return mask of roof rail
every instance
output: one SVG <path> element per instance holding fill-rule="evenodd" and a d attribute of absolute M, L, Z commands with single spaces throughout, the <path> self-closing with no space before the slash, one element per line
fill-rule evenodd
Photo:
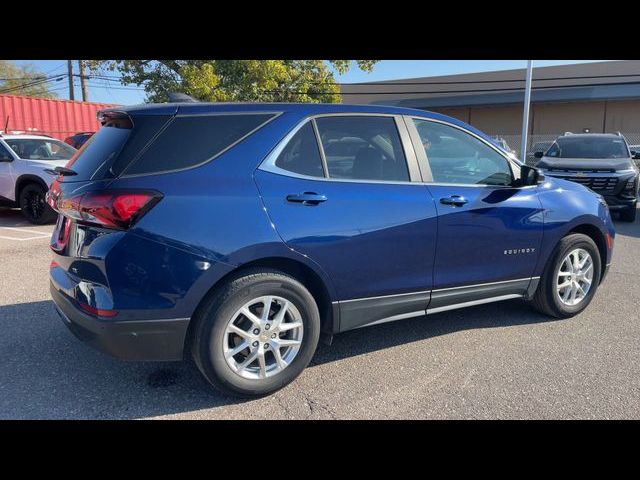
<path fill-rule="evenodd" d="M 188 95 L 180 92 L 172 92 L 168 93 L 168 101 L 174 103 L 199 103 L 199 101 Z"/>
<path fill-rule="evenodd" d="M 623 137 L 622 133 L 620 131 L 616 131 L 615 134 L 620 137 Z"/>
<path fill-rule="evenodd" d="M 566 132 L 564 132 L 563 136 L 566 136 L 573 135 L 573 133 L 568 131 Z"/>

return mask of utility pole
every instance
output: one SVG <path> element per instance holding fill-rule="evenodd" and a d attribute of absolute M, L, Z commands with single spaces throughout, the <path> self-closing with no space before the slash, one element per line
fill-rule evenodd
<path fill-rule="evenodd" d="M 70 100 L 74 100 L 74 92 L 73 73 L 73 69 L 72 60 L 67 60 L 68 73 L 69 91 L 69 98 Z"/>
<path fill-rule="evenodd" d="M 78 60 L 79 73 L 81 85 L 82 96 L 82 100 L 84 101 L 88 101 L 88 95 L 87 91 L 86 78 L 84 74 L 84 67 L 83 60 Z"/>
<path fill-rule="evenodd" d="M 533 62 L 532 60 L 528 60 L 526 75 L 525 95 L 524 102 L 524 107 L 522 131 L 520 159 L 524 163 L 526 159 L 529 114 L 530 104 L 531 86 Z"/>

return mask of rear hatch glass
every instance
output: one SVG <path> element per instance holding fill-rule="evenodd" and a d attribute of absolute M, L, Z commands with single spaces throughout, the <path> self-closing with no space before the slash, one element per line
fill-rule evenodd
<path fill-rule="evenodd" d="M 64 182 L 78 182 L 116 178 L 158 133 L 171 117 L 166 115 L 147 115 L 134 118 L 126 118 L 109 122 L 87 141 L 77 153 L 67 163 L 66 167 L 72 170 L 77 174 L 62 177 Z"/>

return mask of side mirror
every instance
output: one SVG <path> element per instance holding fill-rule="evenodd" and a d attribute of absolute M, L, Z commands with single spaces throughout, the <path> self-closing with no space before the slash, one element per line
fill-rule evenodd
<path fill-rule="evenodd" d="M 538 185 L 544 183 L 545 179 L 544 175 L 539 169 L 526 165 L 521 165 L 521 178 L 520 182 L 522 186 Z"/>
<path fill-rule="evenodd" d="M 640 159 L 640 152 L 636 151 L 631 151 L 631 155 L 633 159 Z"/>
<path fill-rule="evenodd" d="M 534 152 L 534 157 L 537 158 L 542 158 L 544 156 L 544 152 L 542 151 L 538 151 Z"/>

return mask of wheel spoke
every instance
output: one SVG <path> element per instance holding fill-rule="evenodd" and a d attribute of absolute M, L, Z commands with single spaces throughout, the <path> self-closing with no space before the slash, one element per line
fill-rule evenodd
<path fill-rule="evenodd" d="M 245 341 L 243 341 L 237 346 L 231 350 L 227 351 L 225 354 L 226 357 L 229 358 L 234 356 L 241 352 L 241 351 L 245 349 L 250 345 Z"/>
<path fill-rule="evenodd" d="M 246 339 L 250 339 L 251 337 L 250 333 L 244 330 L 243 330 L 234 324 L 230 324 L 227 329 L 231 332 L 232 332 Z"/>
<path fill-rule="evenodd" d="M 592 271 L 593 267 L 593 263 L 590 263 L 589 266 L 584 269 L 583 273 L 586 275 L 591 271 Z"/>
<path fill-rule="evenodd" d="M 263 311 L 261 317 L 261 322 L 265 322 L 269 319 L 269 315 L 271 307 L 271 305 L 273 301 L 273 297 L 269 296 L 265 297 L 264 296 L 263 306 L 264 304 Z"/>
<path fill-rule="evenodd" d="M 577 290 L 578 290 L 582 293 L 583 297 L 586 296 L 586 292 L 583 288 L 579 283 L 576 283 Z"/>
<path fill-rule="evenodd" d="M 299 328 L 303 326 L 302 322 L 286 322 L 288 323 L 284 323 L 280 324 L 280 328 L 279 326 L 280 331 L 286 331 Z"/>
<path fill-rule="evenodd" d="M 572 274 L 571 272 L 561 271 L 558 274 L 558 276 L 568 276 Z"/>
<path fill-rule="evenodd" d="M 280 369 L 285 369 L 288 364 L 284 361 L 280 352 L 279 348 L 274 348 L 273 350 L 273 354 L 275 358 L 277 364 Z"/>
<path fill-rule="evenodd" d="M 301 342 L 300 340 L 280 339 L 278 342 L 280 348 L 291 346 L 298 346 L 302 343 Z"/>
<path fill-rule="evenodd" d="M 557 287 L 558 291 L 570 286 L 571 286 L 571 282 L 570 280 L 558 285 Z"/>
<path fill-rule="evenodd" d="M 266 375 L 266 364 L 264 352 L 260 352 L 258 355 L 258 361 L 260 369 L 260 377 L 265 379 Z"/>
<path fill-rule="evenodd" d="M 243 370 L 248 366 L 255 361 L 259 354 L 257 347 L 246 359 L 245 361 L 238 365 L 238 371 L 242 371 Z"/>
<path fill-rule="evenodd" d="M 576 271 L 579 270 L 579 252 L 577 251 L 575 251 L 571 253 L 572 271 Z"/>
<path fill-rule="evenodd" d="M 248 307 L 243 307 L 245 308 L 242 308 L 240 313 L 253 323 L 255 326 L 260 327 L 261 323 L 261 320 L 254 314 L 250 311 Z"/>
<path fill-rule="evenodd" d="M 289 302 L 285 301 L 280 309 L 273 319 L 273 323 L 274 327 L 277 327 L 282 324 L 289 307 Z"/>
<path fill-rule="evenodd" d="M 577 293 L 577 283 L 574 282 L 571 289 L 571 293 L 569 299 L 570 302 L 575 302 Z"/>

